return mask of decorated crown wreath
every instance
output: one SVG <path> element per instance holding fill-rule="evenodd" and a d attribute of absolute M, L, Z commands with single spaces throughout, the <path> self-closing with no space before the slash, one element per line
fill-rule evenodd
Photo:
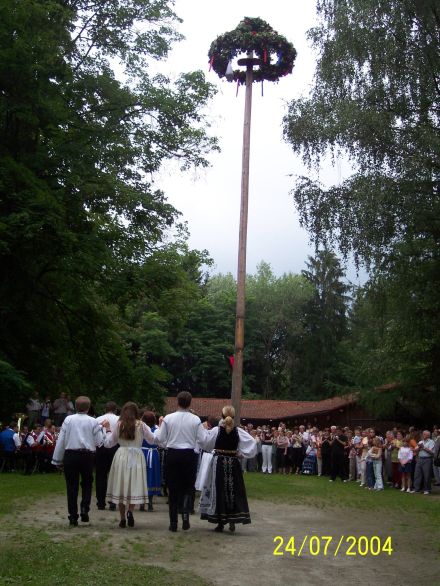
<path fill-rule="evenodd" d="M 232 61 L 238 54 L 253 51 L 260 60 L 259 68 L 253 71 L 253 81 L 278 81 L 282 77 L 292 72 L 297 53 L 292 44 L 284 37 L 280 35 L 267 23 L 259 18 L 250 18 L 246 17 L 235 29 L 216 38 L 211 45 L 208 55 L 210 59 L 210 65 L 220 78 L 226 77 L 228 81 L 235 81 L 241 84 L 246 83 L 246 71 L 242 69 L 232 69 Z M 271 63 L 271 57 L 274 53 L 277 57 L 276 63 Z"/>

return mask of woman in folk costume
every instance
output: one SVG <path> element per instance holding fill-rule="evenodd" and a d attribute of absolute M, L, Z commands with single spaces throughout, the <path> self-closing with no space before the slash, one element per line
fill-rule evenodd
<path fill-rule="evenodd" d="M 222 532 L 225 525 L 229 522 L 229 530 L 234 532 L 236 523 L 248 524 L 251 522 L 239 455 L 248 458 L 254 457 L 257 452 L 256 442 L 250 434 L 240 428 L 236 427 L 234 421 L 235 411 L 232 406 L 225 406 L 222 411 L 222 419 L 217 427 L 209 431 L 209 437 L 202 447 L 208 451 L 214 449 L 213 457 L 204 484 L 200 501 L 200 507 L 201 519 L 217 524 L 215 531 Z"/>
<path fill-rule="evenodd" d="M 153 496 L 161 496 L 161 480 L 160 457 L 158 451 L 157 445 L 150 443 L 144 437 L 142 444 L 142 449 L 146 463 L 146 479 L 148 490 L 148 511 L 153 511 Z M 150 428 L 153 433 L 157 428 L 155 414 L 151 411 L 145 411 L 142 417 L 142 421 Z M 141 510 L 145 510 L 145 506 L 141 504 Z"/>
<path fill-rule="evenodd" d="M 149 427 L 143 422 L 138 420 L 138 406 L 132 402 L 127 402 L 122 408 L 118 424 L 112 433 L 110 429 L 109 421 L 105 421 L 101 424 L 107 431 L 104 447 L 111 447 L 117 444 L 120 446 L 114 456 L 108 480 L 106 500 L 119 505 L 120 519 L 119 527 L 134 527 L 133 511 L 136 505 L 146 504 L 148 500 L 148 493 L 146 481 L 146 462 L 141 448 L 143 439 L 147 439 L 150 444 L 154 444 L 154 436 Z"/>
<path fill-rule="evenodd" d="M 202 449 L 200 453 L 196 480 L 195 487 L 196 491 L 202 491 L 205 482 L 206 476 L 210 467 L 213 454 L 212 452 L 209 452 Z M 209 416 L 206 422 L 202 424 L 206 429 L 210 430 L 218 425 L 219 420 L 214 417 Z"/>

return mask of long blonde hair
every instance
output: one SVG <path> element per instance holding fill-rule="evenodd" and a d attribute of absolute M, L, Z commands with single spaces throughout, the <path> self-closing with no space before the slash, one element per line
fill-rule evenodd
<path fill-rule="evenodd" d="M 223 406 L 222 412 L 223 422 L 225 429 L 228 434 L 234 429 L 235 423 L 234 424 L 235 411 L 234 407 L 232 405 L 228 405 L 224 407 Z"/>

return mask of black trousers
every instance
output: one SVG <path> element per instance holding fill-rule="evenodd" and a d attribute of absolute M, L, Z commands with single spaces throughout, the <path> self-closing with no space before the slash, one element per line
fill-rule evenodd
<path fill-rule="evenodd" d="M 78 499 L 80 480 L 81 480 L 82 497 L 80 505 L 80 509 L 81 513 L 89 513 L 92 492 L 93 478 L 93 472 L 95 456 L 94 452 L 90 452 L 70 450 L 66 450 L 64 458 L 64 471 L 66 483 L 69 519 L 74 520 L 78 519 Z"/>
<path fill-rule="evenodd" d="M 106 504 L 106 498 L 108 475 L 112 464 L 113 458 L 119 446 L 118 445 L 111 448 L 99 447 L 96 451 L 95 465 L 96 475 L 95 479 L 96 483 L 96 492 L 97 506 L 100 508 L 104 508 Z"/>
<path fill-rule="evenodd" d="M 30 449 L 22 451 L 20 455 L 23 460 L 24 464 L 24 474 L 29 476 L 32 472 L 34 468 L 36 459 L 36 454 Z"/>
<path fill-rule="evenodd" d="M 345 454 L 333 453 L 331 461 L 331 480 L 335 480 L 338 475 L 340 476 L 341 480 L 345 480 L 348 478 L 345 474 Z"/>
<path fill-rule="evenodd" d="M 188 513 L 191 506 L 191 498 L 193 494 L 197 471 L 197 454 L 191 449 L 174 449 L 170 448 L 167 450 L 166 467 L 166 474 L 168 490 L 169 514 L 171 523 L 177 523 L 179 509 L 183 512 Z"/>

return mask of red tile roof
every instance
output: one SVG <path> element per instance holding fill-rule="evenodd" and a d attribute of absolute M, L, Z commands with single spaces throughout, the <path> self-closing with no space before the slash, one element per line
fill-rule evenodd
<path fill-rule="evenodd" d="M 343 408 L 356 402 L 355 396 L 351 395 L 346 397 L 336 397 L 319 401 L 287 401 L 265 400 L 242 400 L 241 405 L 241 419 L 271 420 L 291 419 L 299 416 L 303 416 L 328 412 L 337 409 Z M 222 408 L 226 405 L 232 402 L 227 399 L 203 398 L 193 397 L 191 407 L 197 415 L 201 417 L 214 416 L 220 416 Z M 167 414 L 177 410 L 177 401 L 176 397 L 166 397 L 165 410 Z"/>

